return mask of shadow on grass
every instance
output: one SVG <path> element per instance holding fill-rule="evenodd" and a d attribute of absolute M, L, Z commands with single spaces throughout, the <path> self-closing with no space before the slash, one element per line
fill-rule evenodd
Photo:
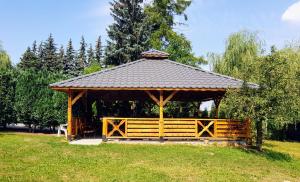
<path fill-rule="evenodd" d="M 269 160 L 276 161 L 282 161 L 291 162 L 293 159 L 289 154 L 275 151 L 268 149 L 263 149 L 263 151 L 257 151 L 256 149 L 250 148 L 246 148 L 248 149 L 243 149 L 244 152 L 254 154 L 259 156 L 264 157 Z"/>
<path fill-rule="evenodd" d="M 271 148 L 276 146 L 276 145 L 269 143 L 264 143 L 263 145 L 266 147 L 270 147 Z"/>

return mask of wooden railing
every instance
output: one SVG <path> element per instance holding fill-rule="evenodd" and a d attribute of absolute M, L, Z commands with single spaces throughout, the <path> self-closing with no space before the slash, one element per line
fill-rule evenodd
<path fill-rule="evenodd" d="M 202 119 L 194 118 L 196 119 L 186 118 L 165 118 L 162 126 L 160 128 L 159 122 L 159 118 L 125 118 L 103 117 L 103 128 L 102 134 L 104 138 L 163 138 L 194 138 L 194 139 L 207 137 L 218 138 L 250 138 L 250 127 L 249 120 L 244 121 L 221 119 Z"/>

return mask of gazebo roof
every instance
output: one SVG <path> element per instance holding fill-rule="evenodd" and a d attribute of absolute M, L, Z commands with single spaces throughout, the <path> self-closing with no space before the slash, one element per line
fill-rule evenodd
<path fill-rule="evenodd" d="M 77 77 L 52 84 L 49 86 L 55 89 L 65 89 L 74 88 L 81 89 L 134 89 L 138 90 L 147 89 L 151 90 L 152 89 L 216 89 L 239 88 L 243 85 L 243 81 L 238 79 L 203 70 L 202 69 L 190 66 L 166 59 L 167 54 L 160 51 L 156 52 L 163 55 L 159 60 L 155 50 L 151 50 L 142 54 L 144 58 L 139 60 L 94 73 Z M 248 84 L 252 87 L 257 87 L 257 84 Z"/>

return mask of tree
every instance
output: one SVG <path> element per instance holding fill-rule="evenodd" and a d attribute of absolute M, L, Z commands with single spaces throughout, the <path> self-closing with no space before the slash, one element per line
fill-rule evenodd
<path fill-rule="evenodd" d="M 149 36 L 146 23 L 145 22 L 145 15 L 142 10 L 141 4 L 143 0 L 134 0 L 130 1 L 126 0 L 116 0 L 110 3 L 112 7 L 111 9 L 112 13 L 111 14 L 113 17 L 115 22 L 109 26 L 107 30 L 108 36 L 110 40 L 107 41 L 107 46 L 105 52 L 105 63 L 108 65 L 118 65 L 134 61 L 140 57 L 141 52 L 148 48 L 148 40 Z"/>
<path fill-rule="evenodd" d="M 58 64 L 60 64 L 60 69 L 61 67 L 60 73 L 63 73 L 64 66 L 65 60 L 65 53 L 64 48 L 61 44 L 61 46 L 58 53 Z"/>
<path fill-rule="evenodd" d="M 81 68 L 87 67 L 88 65 L 86 55 L 86 47 L 87 45 L 83 36 L 82 35 L 81 39 L 79 51 L 77 59 L 78 59 L 78 63 Z"/>
<path fill-rule="evenodd" d="M 14 94 L 15 86 L 14 71 L 8 55 L 2 48 L 0 43 L 0 117 L 0 126 L 1 124 L 4 128 L 9 123 L 14 122 L 15 118 L 14 105 Z"/>
<path fill-rule="evenodd" d="M 259 85 L 259 89 L 252 89 L 247 86 L 246 81 L 241 90 L 227 92 L 221 108 L 223 109 L 229 118 L 250 118 L 255 122 L 256 134 L 256 145 L 258 150 L 262 150 L 262 143 L 265 131 L 268 126 L 273 126 L 270 128 L 281 128 L 292 122 L 300 121 L 300 106 L 299 102 L 300 94 L 300 85 L 299 78 L 297 78 L 297 73 L 299 73 L 300 67 L 299 61 L 300 57 L 299 53 L 288 50 L 276 51 L 273 47 L 269 55 L 260 57 L 256 62 L 257 64 L 255 72 L 257 82 Z M 242 77 L 246 78 L 248 77 L 244 76 Z"/>
<path fill-rule="evenodd" d="M 77 66 L 75 58 L 75 51 L 73 47 L 72 40 L 70 39 L 67 46 L 64 62 L 64 74 L 71 76 L 78 76 L 80 74 L 78 68 L 75 66 Z"/>
<path fill-rule="evenodd" d="M 60 64 L 58 64 L 58 60 L 56 51 L 57 51 L 56 45 L 53 37 L 51 33 L 48 38 L 44 43 L 43 47 L 44 55 L 43 69 L 53 71 L 53 72 L 57 72 L 61 70 L 62 69 Z"/>
<path fill-rule="evenodd" d="M 12 67 L 11 62 L 9 56 L 6 52 L 7 51 L 4 51 L 1 44 L 0 45 L 0 69 L 5 69 L 10 68 Z"/>
<path fill-rule="evenodd" d="M 37 56 L 31 51 L 30 47 L 28 47 L 25 52 L 22 56 L 20 61 L 18 65 L 19 68 L 24 70 L 27 69 L 31 68 L 35 70 L 36 70 L 40 69 L 39 65 L 39 61 Z"/>
<path fill-rule="evenodd" d="M 23 123 L 34 129 L 39 126 L 40 127 L 53 127 L 59 124 L 65 122 L 66 103 L 66 96 L 62 93 L 56 92 L 48 88 L 49 84 L 66 78 L 62 75 L 57 73 L 50 72 L 46 70 L 36 71 L 32 69 L 28 69 L 26 70 L 20 70 L 18 74 L 15 92 L 15 96 L 16 100 L 15 107 L 16 108 L 18 121 Z"/>
<path fill-rule="evenodd" d="M 191 3 L 191 1 L 184 1 L 166 0 L 162 1 L 158 0 L 154 0 L 152 4 L 146 5 L 145 12 L 147 16 L 147 23 L 150 27 L 151 36 L 150 39 L 150 46 L 155 49 L 162 50 L 170 53 L 170 59 L 186 64 L 194 66 L 198 66 L 207 62 L 202 57 L 196 57 L 192 51 L 191 42 L 187 40 L 185 36 L 174 31 L 174 26 L 178 24 L 174 21 L 174 17 L 183 15 L 187 21 L 187 15 L 184 13 L 186 9 Z"/>
<path fill-rule="evenodd" d="M 226 43 L 225 51 L 223 55 L 221 55 L 221 59 L 215 59 L 217 58 L 214 54 L 210 58 L 213 66 L 213 70 L 219 73 L 231 76 L 237 78 L 249 81 L 255 82 L 257 79 L 257 74 L 254 73 L 257 69 L 258 62 L 258 58 L 262 55 L 263 51 L 262 47 L 263 43 L 258 37 L 256 33 L 251 32 L 247 31 L 241 31 L 230 35 Z M 244 74 L 246 73 L 253 73 L 251 74 Z"/>
<path fill-rule="evenodd" d="M 101 36 L 99 36 L 96 42 L 95 49 L 95 58 L 99 65 L 103 64 L 101 63 L 102 53 L 102 49 Z"/>
<path fill-rule="evenodd" d="M 90 44 L 89 49 L 87 51 L 87 58 L 88 62 L 87 60 L 89 67 L 92 63 L 93 65 L 93 62 L 96 62 L 94 51 L 92 45 L 93 44 Z"/>
<path fill-rule="evenodd" d="M 32 48 L 31 49 L 34 54 L 37 55 L 37 48 L 38 50 L 37 45 L 36 40 L 35 40 L 32 45 Z"/>

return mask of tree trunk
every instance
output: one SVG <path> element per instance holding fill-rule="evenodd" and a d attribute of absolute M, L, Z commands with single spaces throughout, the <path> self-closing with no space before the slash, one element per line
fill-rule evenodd
<path fill-rule="evenodd" d="M 262 151 L 262 147 L 263 135 L 263 127 L 262 129 L 263 124 L 262 119 L 261 121 L 260 119 L 256 121 L 256 128 L 257 132 L 256 141 L 256 146 L 258 151 Z"/>

